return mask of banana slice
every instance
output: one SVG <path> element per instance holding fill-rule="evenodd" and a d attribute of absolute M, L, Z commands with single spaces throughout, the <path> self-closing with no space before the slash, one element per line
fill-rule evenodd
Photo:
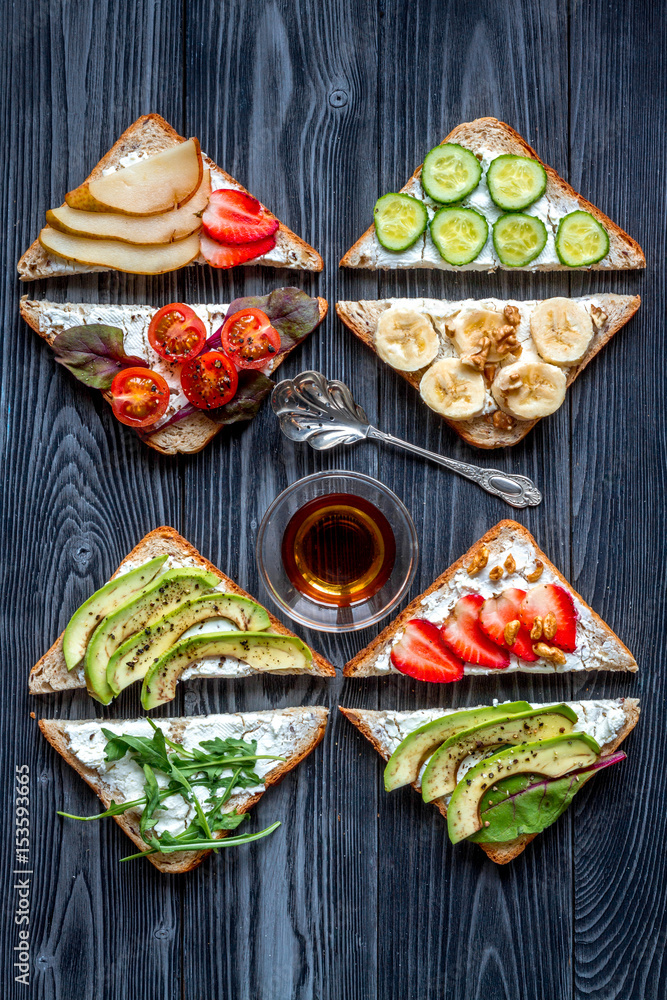
<path fill-rule="evenodd" d="M 432 324 L 426 316 L 413 309 L 398 307 L 392 307 L 381 314 L 375 336 L 375 348 L 381 359 L 396 369 L 403 371 L 415 371 L 425 367 L 434 360 L 440 347 L 439 337 Z"/>
<path fill-rule="evenodd" d="M 485 400 L 485 385 L 483 377 L 456 358 L 445 358 L 436 362 L 429 368 L 421 379 L 420 392 L 423 400 L 434 411 L 447 418 L 459 420 L 466 420 L 478 415 L 482 412 Z"/>
<path fill-rule="evenodd" d="M 532 313 L 530 320 L 531 334 L 537 350 L 542 358 L 551 364 L 567 366 L 576 363 L 582 359 L 589 345 L 593 335 L 593 323 L 590 315 L 580 304 L 564 297 L 556 297 L 542 301 Z"/>
<path fill-rule="evenodd" d="M 492 393 L 501 410 L 520 419 L 531 420 L 546 416 L 556 411 L 562 404 L 565 398 L 566 386 L 566 376 L 560 368 L 541 362 L 526 361 L 510 364 L 499 369 L 491 386 Z"/>
<path fill-rule="evenodd" d="M 484 352 L 487 342 L 489 346 L 488 353 L 484 356 L 487 363 L 498 362 L 503 355 L 497 351 L 495 334 L 505 322 L 501 313 L 490 310 L 478 308 L 468 308 L 462 310 L 452 318 L 447 320 L 446 326 L 461 357 L 467 359 Z"/>

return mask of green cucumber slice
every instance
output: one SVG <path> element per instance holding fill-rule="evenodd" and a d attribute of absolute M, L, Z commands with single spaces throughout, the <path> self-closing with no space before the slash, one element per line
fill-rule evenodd
<path fill-rule="evenodd" d="M 376 203 L 374 211 L 374 218 L 376 235 L 382 246 L 393 252 L 401 252 L 413 245 L 426 228 L 428 220 L 428 213 L 424 203 L 409 195 L 398 193 L 390 193 L 381 197 Z"/>
<path fill-rule="evenodd" d="M 469 150 L 455 143 L 446 143 L 433 148 L 426 156 L 422 167 L 421 180 L 422 186 L 426 194 L 435 201 L 444 204 L 458 202 L 472 192 L 479 184 L 482 173 L 481 165 L 474 154 Z"/>
<path fill-rule="evenodd" d="M 502 264 L 512 268 L 525 266 L 540 255 L 547 241 L 547 231 L 543 222 L 537 217 L 521 213 L 513 213 L 501 216 L 493 226 L 493 241 L 496 252 Z"/>
<path fill-rule="evenodd" d="M 461 266 L 474 261 L 486 243 L 488 236 L 488 223 L 484 216 L 472 209 L 466 208 L 444 207 L 436 212 L 430 224 L 431 238 L 443 259 L 454 266 Z"/>
<path fill-rule="evenodd" d="M 545 192 L 547 181 L 546 171 L 540 162 L 532 158 L 508 154 L 504 154 L 495 158 L 488 168 L 486 180 L 491 199 L 500 208 L 505 211 L 513 212 L 526 208 L 542 196 Z"/>
<path fill-rule="evenodd" d="M 556 237 L 556 251 L 562 264 L 569 267 L 578 267 L 591 265 L 599 261 L 606 256 L 609 250 L 609 237 L 603 226 L 589 213 L 582 211 L 574 211 L 561 219 Z"/>

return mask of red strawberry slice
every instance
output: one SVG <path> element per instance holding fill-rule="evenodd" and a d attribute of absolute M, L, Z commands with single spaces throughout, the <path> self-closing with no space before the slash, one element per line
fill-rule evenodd
<path fill-rule="evenodd" d="M 542 621 L 550 612 L 556 617 L 557 631 L 553 637 L 542 636 L 540 641 L 559 647 L 566 652 L 574 652 L 576 645 L 576 623 L 577 615 L 571 595 L 565 588 L 552 584 L 544 584 L 530 589 L 523 600 L 520 611 L 520 619 L 529 632 L 533 627 L 536 617 L 541 617 Z"/>
<path fill-rule="evenodd" d="M 444 643 L 439 628 L 427 620 L 413 619 L 407 623 L 403 637 L 393 646 L 390 659 L 394 667 L 402 673 L 419 680 L 441 683 L 459 680 L 463 675 L 463 662 L 449 650 Z"/>
<path fill-rule="evenodd" d="M 520 620 L 520 611 L 521 605 L 526 595 L 525 591 L 514 588 L 507 588 L 498 597 L 485 600 L 479 612 L 479 623 L 482 630 L 487 636 L 500 646 L 507 646 L 504 635 L 505 626 L 514 621 Z M 533 651 L 529 633 L 522 625 L 519 629 L 514 642 L 509 648 L 512 653 L 525 661 L 532 662 L 537 661 L 538 657 Z"/>
<path fill-rule="evenodd" d="M 479 612 L 485 600 L 481 594 L 471 594 L 459 599 L 441 630 L 445 644 L 466 662 L 494 669 L 506 669 L 510 662 L 509 652 L 492 641 L 482 630 L 479 623 Z"/>
<path fill-rule="evenodd" d="M 279 223 L 258 200 L 243 192 L 229 189 L 221 189 L 212 192 L 207 207 L 202 216 L 202 223 L 205 233 L 216 241 L 227 245 L 246 244 L 263 239 L 274 234 L 279 227 Z"/>
<path fill-rule="evenodd" d="M 200 247 L 202 255 L 211 266 L 217 268 L 230 268 L 250 261 L 267 253 L 275 247 L 275 238 L 271 236 L 248 244 L 237 244 L 233 246 L 227 246 L 217 242 L 202 232 L 200 236 Z"/>

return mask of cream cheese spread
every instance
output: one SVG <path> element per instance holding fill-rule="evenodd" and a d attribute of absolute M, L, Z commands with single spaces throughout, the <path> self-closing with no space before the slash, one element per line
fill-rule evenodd
<path fill-rule="evenodd" d="M 205 740 L 233 738 L 256 742 L 258 754 L 289 758 L 300 741 L 313 733 L 313 728 L 319 726 L 319 718 L 304 709 L 297 715 L 290 711 L 261 712 L 240 714 L 203 716 L 177 720 L 154 719 L 155 724 L 171 739 L 182 744 L 186 750 L 192 750 Z M 116 800 L 131 801 L 143 797 L 145 778 L 142 768 L 127 756 L 116 762 L 105 761 L 106 738 L 101 726 L 117 735 L 152 736 L 154 732 L 146 719 L 121 722 L 91 721 L 66 723 L 64 727 L 69 749 L 82 764 L 95 770 L 108 790 Z M 154 830 L 159 835 L 167 831 L 176 836 L 186 829 L 194 815 L 194 806 L 179 795 L 172 795 L 163 801 L 163 813 Z M 254 787 L 234 790 L 223 811 L 230 812 L 265 790 L 265 777 L 283 762 L 274 760 L 258 760 L 254 769 L 262 782 Z M 196 778 L 190 780 L 201 804 L 206 808 L 209 801 L 208 789 L 197 785 Z M 163 788 L 169 779 L 157 772 L 158 784 Z"/>
<path fill-rule="evenodd" d="M 439 337 L 440 347 L 432 364 L 443 358 L 458 357 L 458 352 L 446 329 L 446 321 L 454 318 L 456 314 L 469 310 L 484 309 L 502 314 L 506 306 L 513 306 L 518 310 L 520 318 L 515 334 L 521 350 L 520 356 L 509 354 L 498 363 L 496 367 L 504 367 L 517 361 L 544 361 L 538 352 L 531 334 L 530 321 L 531 316 L 541 300 L 527 300 L 499 299 L 498 298 L 468 299 L 455 301 L 421 298 L 391 298 L 379 301 L 380 308 L 398 307 L 417 311 L 427 315 Z M 593 322 L 593 335 L 583 360 L 597 350 L 600 342 L 606 335 L 606 323 Z M 590 295 L 571 299 L 583 307 L 590 314 L 593 306 L 604 313 L 601 296 Z M 489 385 L 485 385 L 485 399 L 482 415 L 492 413 L 499 408 Z M 579 361 L 569 366 L 560 366 L 565 374 L 583 362 Z"/>
<path fill-rule="evenodd" d="M 150 431 L 158 430 L 189 403 L 181 387 L 181 365 L 164 361 L 152 348 L 148 340 L 148 329 L 152 318 L 157 310 L 150 306 L 142 305 L 86 304 L 58 304 L 50 302 L 40 304 L 39 315 L 40 332 L 53 336 L 73 326 L 91 324 L 104 324 L 122 329 L 125 354 L 141 357 L 150 367 L 164 378 L 170 388 L 170 401 L 164 416 L 150 427 Z M 207 339 L 221 328 L 228 309 L 228 304 L 196 304 L 191 307 L 204 324 Z M 275 365 L 274 358 L 261 370 L 269 376 Z"/>

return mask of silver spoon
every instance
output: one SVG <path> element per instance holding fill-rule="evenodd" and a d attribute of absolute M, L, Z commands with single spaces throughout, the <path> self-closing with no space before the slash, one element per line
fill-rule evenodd
<path fill-rule="evenodd" d="M 502 499 L 515 508 L 538 505 L 542 500 L 542 494 L 528 477 L 479 467 L 445 457 L 385 433 L 370 424 L 364 411 L 354 400 L 348 387 L 339 381 L 326 379 L 322 373 L 307 370 L 292 379 L 283 380 L 275 386 L 272 395 L 272 407 L 279 419 L 282 432 L 291 440 L 308 442 L 312 448 L 321 451 L 367 439 L 374 439 L 406 450 L 435 462 L 472 481 L 489 493 Z"/>

